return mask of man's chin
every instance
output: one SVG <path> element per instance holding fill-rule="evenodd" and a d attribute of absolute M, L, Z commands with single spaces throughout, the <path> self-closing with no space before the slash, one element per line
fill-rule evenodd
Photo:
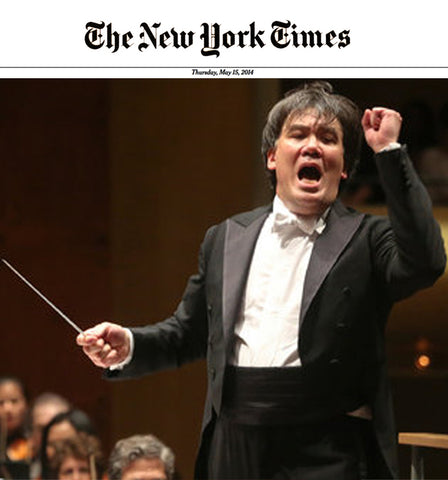
<path fill-rule="evenodd" d="M 321 199 L 315 196 L 306 195 L 308 196 L 302 196 L 299 198 L 295 199 L 294 203 L 291 203 L 288 207 L 291 211 L 299 215 L 306 216 L 318 216 L 322 214 L 326 210 L 327 206 L 323 203 Z"/>

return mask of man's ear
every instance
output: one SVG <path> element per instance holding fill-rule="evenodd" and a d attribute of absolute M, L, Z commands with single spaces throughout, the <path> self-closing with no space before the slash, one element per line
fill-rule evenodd
<path fill-rule="evenodd" d="M 269 149 L 267 153 L 267 164 L 266 162 L 267 169 L 272 171 L 276 169 L 276 155 L 275 157 L 276 150 L 274 146 L 273 148 Z"/>

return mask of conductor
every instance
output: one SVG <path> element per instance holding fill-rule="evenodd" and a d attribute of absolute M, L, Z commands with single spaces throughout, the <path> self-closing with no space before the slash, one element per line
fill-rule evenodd
<path fill-rule="evenodd" d="M 398 143 L 402 119 L 398 112 L 378 106 L 362 113 L 350 99 L 334 93 L 330 83 L 314 81 L 295 90 L 273 106 L 263 130 L 262 156 L 276 192 L 272 204 L 229 218 L 208 230 L 200 249 L 198 273 L 191 276 L 176 312 L 165 321 L 130 330 L 112 323 L 102 323 L 80 334 L 76 340 L 95 365 L 106 369 L 108 378 L 135 377 L 207 357 L 208 386 L 200 446 L 196 466 L 196 478 L 217 479 L 254 479 L 347 480 L 396 478 L 395 433 L 385 366 L 384 329 L 393 303 L 433 284 L 444 270 L 446 258 L 439 226 L 433 217 L 430 199 L 407 154 L 406 147 Z M 363 134 L 375 157 L 388 208 L 388 218 L 364 214 L 345 207 L 338 198 L 340 184 L 348 178 L 358 158 Z"/>

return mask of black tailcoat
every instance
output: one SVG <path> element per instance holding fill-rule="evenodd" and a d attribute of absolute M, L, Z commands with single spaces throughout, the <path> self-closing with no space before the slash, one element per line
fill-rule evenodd
<path fill-rule="evenodd" d="M 355 390 L 363 394 L 373 411 L 373 423 L 387 467 L 384 478 L 396 477 L 395 447 L 396 437 L 386 373 L 384 335 L 387 318 L 393 303 L 433 284 L 445 269 L 445 253 L 439 227 L 432 214 L 431 202 L 408 157 L 405 148 L 375 155 L 388 206 L 388 217 L 366 215 L 347 208 L 339 200 L 334 203 L 328 215 L 326 228 L 315 242 L 304 284 L 300 320 L 299 353 L 303 366 L 316 366 L 331 378 L 337 376 L 340 387 L 341 410 L 344 406 L 343 396 Z M 117 378 L 134 377 L 162 369 L 173 368 L 202 357 L 207 357 L 208 387 L 203 420 L 202 447 L 221 408 L 224 371 L 233 347 L 233 332 L 240 310 L 251 259 L 260 230 L 272 206 L 268 206 L 235 216 L 208 230 L 200 251 L 198 273 L 190 278 L 183 297 L 174 315 L 161 323 L 132 329 L 135 341 L 135 350 L 132 362 L 120 372 L 109 372 L 107 376 Z M 200 477 L 205 449 L 201 447 L 197 466 Z"/>

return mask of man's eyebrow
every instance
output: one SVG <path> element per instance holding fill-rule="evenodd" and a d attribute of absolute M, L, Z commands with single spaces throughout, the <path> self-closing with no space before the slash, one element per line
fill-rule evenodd
<path fill-rule="evenodd" d="M 290 132 L 298 130 L 309 130 L 311 127 L 309 125 L 296 123 L 289 123 L 285 128 L 285 132 Z"/>
<path fill-rule="evenodd" d="M 290 133 L 296 131 L 307 131 L 312 128 L 309 124 L 295 123 L 291 123 L 285 127 L 285 133 Z M 319 124 L 317 130 L 326 133 L 330 133 L 335 135 L 339 135 L 339 129 L 327 123 L 322 123 L 324 124 Z"/>
<path fill-rule="evenodd" d="M 339 136 L 341 132 L 340 131 L 339 129 L 333 126 L 327 125 L 321 125 L 318 129 L 325 133 L 329 133 L 335 135 L 335 136 Z"/>

